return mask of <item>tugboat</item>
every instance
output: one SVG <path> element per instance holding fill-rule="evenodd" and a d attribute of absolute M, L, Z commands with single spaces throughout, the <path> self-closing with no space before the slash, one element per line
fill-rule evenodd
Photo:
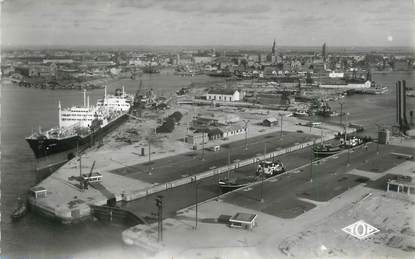
<path fill-rule="evenodd" d="M 258 166 L 255 176 L 242 177 L 236 178 L 238 177 L 229 177 L 229 173 L 227 178 L 219 180 L 219 186 L 223 194 L 224 193 L 238 189 L 242 188 L 250 184 L 261 180 L 260 176 L 262 175 L 266 178 L 277 175 L 281 174 L 285 171 L 285 167 L 281 161 L 274 162 L 270 161 L 262 161 Z"/>
<path fill-rule="evenodd" d="M 237 189 L 242 188 L 248 185 L 257 181 L 258 179 L 257 177 L 251 176 L 250 177 L 242 178 L 227 178 L 219 180 L 219 189 L 220 187 L 222 193 L 226 193 Z"/>
<path fill-rule="evenodd" d="M 266 160 L 259 163 L 256 173 L 257 176 L 260 176 L 262 174 L 267 178 L 284 173 L 285 172 L 285 168 L 282 162 L 278 160 L 279 161 L 274 162 Z"/>
<path fill-rule="evenodd" d="M 12 220 L 15 221 L 21 218 L 26 215 L 28 211 L 26 203 L 26 201 L 20 197 L 17 198 L 17 203 L 16 207 L 11 216 Z"/>
<path fill-rule="evenodd" d="M 350 136 L 349 138 L 348 136 L 346 140 L 342 139 L 341 142 L 342 145 L 347 148 L 350 147 L 352 148 L 362 144 L 364 143 L 364 140 L 361 138 L 354 136 Z"/>
<path fill-rule="evenodd" d="M 313 148 L 313 152 L 316 157 L 324 157 L 333 155 L 341 151 L 341 149 L 340 145 L 322 144 L 318 144 L 320 145 L 315 145 Z"/>
<path fill-rule="evenodd" d="M 328 103 L 324 101 L 319 108 L 315 113 L 317 115 L 324 117 L 332 117 L 341 115 L 339 113 L 332 110 Z"/>

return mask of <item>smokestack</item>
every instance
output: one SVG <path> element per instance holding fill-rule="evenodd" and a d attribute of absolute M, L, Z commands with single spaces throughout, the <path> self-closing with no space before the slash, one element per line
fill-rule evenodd
<path fill-rule="evenodd" d="M 90 102 L 89 103 L 89 99 L 90 101 L 89 96 L 87 96 L 87 106 L 89 109 L 89 104 Z"/>
<path fill-rule="evenodd" d="M 104 89 L 104 99 L 106 102 L 107 94 L 107 86 L 105 86 Z"/>
<path fill-rule="evenodd" d="M 122 87 L 122 96 L 126 95 L 125 94 L 125 90 L 123 85 Z"/>

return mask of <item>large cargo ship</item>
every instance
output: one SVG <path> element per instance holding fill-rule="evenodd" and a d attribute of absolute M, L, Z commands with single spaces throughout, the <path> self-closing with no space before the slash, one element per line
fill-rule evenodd
<path fill-rule="evenodd" d="M 77 153 L 88 147 L 92 146 L 105 135 L 128 119 L 128 113 L 131 107 L 133 98 L 122 90 L 122 93 L 118 88 L 114 95 L 107 95 L 105 87 L 104 98 L 98 100 L 95 106 L 89 106 L 89 100 L 84 91 L 84 105 L 62 109 L 59 101 L 58 109 L 59 123 L 58 127 L 43 131 L 36 132 L 25 139 L 33 151 L 35 156 L 38 160 L 38 170 L 58 165 L 67 161 L 74 157 Z"/>

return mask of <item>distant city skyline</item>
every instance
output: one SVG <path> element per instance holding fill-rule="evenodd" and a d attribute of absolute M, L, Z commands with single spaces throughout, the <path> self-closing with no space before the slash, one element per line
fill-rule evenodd
<path fill-rule="evenodd" d="M 105 46 L 118 45 L 199 46 L 232 45 L 245 46 L 271 46 L 275 38 L 277 46 L 320 46 L 325 42 L 328 48 L 336 46 L 369 46 L 389 47 L 396 46 L 411 47 L 415 46 L 415 23 L 414 0 L 352 0 L 348 1 L 334 0 L 285 1 L 275 0 L 233 0 L 229 1 L 157 0 L 122 0 L 118 1 L 104 0 L 81 1 L 77 0 L 44 0 L 40 1 L 22 0 L 4 0 L 2 4 L 2 22 L 2 46 L 36 45 L 64 45 L 68 46 L 89 45 L 98 45 Z"/>

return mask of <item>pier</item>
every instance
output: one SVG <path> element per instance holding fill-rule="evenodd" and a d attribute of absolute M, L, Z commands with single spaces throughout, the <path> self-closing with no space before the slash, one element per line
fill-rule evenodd
<path fill-rule="evenodd" d="M 90 184 L 89 189 L 82 188 L 79 182 L 73 177 L 79 174 L 79 165 L 78 158 L 74 158 L 37 186 L 47 189 L 47 197 L 39 198 L 30 197 L 29 201 L 31 205 L 45 214 L 56 218 L 65 223 L 75 222 L 91 216 L 92 212 L 91 206 L 100 206 L 113 205 L 119 201 L 129 202 L 171 189 L 190 184 L 197 180 L 212 178 L 218 179 L 220 175 L 231 171 L 242 172 L 248 167 L 251 175 L 255 172 L 256 162 L 263 160 L 281 159 L 284 155 L 307 149 L 316 141 L 328 141 L 334 138 L 334 130 L 322 137 L 320 130 L 312 130 L 317 135 L 293 132 L 283 132 L 283 137 L 275 128 L 276 132 L 258 136 L 248 139 L 248 150 L 245 150 L 245 141 L 241 140 L 229 143 L 217 152 L 206 152 L 202 151 L 180 154 L 138 164 L 131 160 L 129 165 L 119 166 L 110 170 L 98 170 L 102 177 L 102 182 Z M 114 162 L 106 160 L 106 158 L 94 155 L 94 150 L 82 156 L 82 165 L 87 171 L 91 166 L 93 158 L 96 164 L 105 163 L 108 169 L 114 167 Z M 227 158 L 229 154 L 233 157 L 230 163 Z"/>

